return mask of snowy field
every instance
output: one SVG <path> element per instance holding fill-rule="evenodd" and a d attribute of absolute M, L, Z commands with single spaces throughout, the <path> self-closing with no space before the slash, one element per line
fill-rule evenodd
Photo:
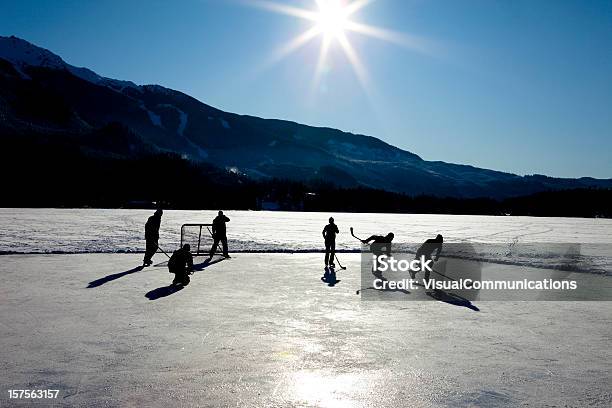
<path fill-rule="evenodd" d="M 423 241 L 440 233 L 444 235 L 445 243 L 473 244 L 478 257 L 487 261 L 538 267 L 547 267 L 567 263 L 567 245 L 557 250 L 546 245 L 560 244 L 577 244 L 571 251 L 581 254 L 580 263 L 571 270 L 612 275 L 612 220 L 604 219 L 511 217 L 403 214 L 377 214 L 226 211 L 231 220 L 227 227 L 231 252 L 319 252 L 323 250 L 321 231 L 330 215 L 334 217 L 341 232 L 337 239 L 337 251 L 357 252 L 360 248 L 359 242 L 350 235 L 349 227 L 354 227 L 356 235 L 363 237 L 373 234 L 395 233 L 395 242 L 412 251 Z M 0 254 L 72 253 L 128 253 L 144 251 L 144 224 L 153 211 L 148 210 L 86 209 L 0 209 Z M 169 211 L 164 212 L 160 233 L 160 247 L 169 253 L 179 246 L 181 225 L 187 223 L 211 223 L 216 211 Z M 204 246 L 207 250 L 211 241 L 205 241 Z M 537 244 L 535 248 L 528 247 L 533 243 Z M 447 253 L 453 248 L 447 245 Z"/>
<path fill-rule="evenodd" d="M 341 232 L 337 239 L 337 248 L 341 250 L 359 250 L 359 243 L 349 234 L 349 227 L 354 227 L 357 235 L 382 234 L 393 231 L 397 242 L 419 243 L 440 233 L 444 235 L 446 242 L 506 243 L 581 243 L 612 244 L 612 220 L 604 219 L 513 217 L 412 214 L 317 213 L 253 211 L 225 211 L 232 221 L 228 224 L 228 236 L 233 251 L 304 252 L 322 250 L 321 232 L 329 216 L 333 216 Z M 148 210 L 96 209 L 0 209 L 0 253 L 103 253 L 144 251 L 144 224 L 153 211 Z M 176 249 L 180 240 L 180 226 L 186 223 L 211 223 L 216 215 L 216 211 L 180 211 L 166 210 L 163 215 L 160 233 L 160 246 L 167 251 Z"/>

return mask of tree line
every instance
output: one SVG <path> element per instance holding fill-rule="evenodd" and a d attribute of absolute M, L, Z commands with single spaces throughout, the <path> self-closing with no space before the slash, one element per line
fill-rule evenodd
<path fill-rule="evenodd" d="M 275 179 L 255 180 L 204 163 L 195 163 L 176 154 L 156 150 L 142 143 L 139 138 L 123 127 L 113 124 L 84 135 L 22 134 L 2 137 L 2 149 L 0 155 L 0 168 L 4 177 L 0 206 L 9 207 L 150 207 L 162 202 L 166 208 L 185 209 L 218 209 L 251 210 L 272 209 L 297 211 L 466 214 L 589 217 L 612 217 L 612 189 L 579 189 L 543 192 L 525 196 L 504 199 L 443 197 L 421 195 L 415 196 L 365 187 L 342 188 L 322 179 L 298 181 Z"/>

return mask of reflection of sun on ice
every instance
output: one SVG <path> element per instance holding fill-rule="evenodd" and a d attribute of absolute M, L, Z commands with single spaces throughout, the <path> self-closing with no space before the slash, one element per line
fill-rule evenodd
<path fill-rule="evenodd" d="M 348 22 L 349 9 L 339 0 L 331 0 L 327 1 L 321 0 L 318 3 L 319 11 L 315 18 L 318 29 L 325 35 L 332 38 L 338 38 L 343 35 Z"/>
<path fill-rule="evenodd" d="M 356 376 L 351 374 L 332 375 L 325 375 L 318 371 L 303 370 L 294 373 L 290 381 L 287 397 L 295 402 L 309 406 L 318 406 L 328 408 L 349 408 L 357 405 L 355 400 L 365 388 L 363 384 L 359 384 L 361 379 Z"/>

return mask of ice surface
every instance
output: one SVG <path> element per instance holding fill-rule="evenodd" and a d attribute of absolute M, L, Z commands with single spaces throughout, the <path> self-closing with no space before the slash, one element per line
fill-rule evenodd
<path fill-rule="evenodd" d="M 166 289 L 172 278 L 165 267 L 133 269 L 142 262 L 139 254 L 83 254 L 75 255 L 3 255 L 0 270 L 3 280 L 0 299 L 0 353 L 2 364 L 0 406 L 149 407 L 513 407 L 610 407 L 612 302 L 477 302 L 478 311 L 441 302 L 366 302 L 354 294 L 359 285 L 359 254 L 342 254 L 348 270 L 337 273 L 341 282 L 332 288 L 320 282 L 322 254 L 241 254 L 195 272 L 190 285 L 174 294 Z M 59 389 L 59 399 L 50 401 L 8 400 L 8 389 Z"/>
<path fill-rule="evenodd" d="M 396 242 L 417 244 L 440 233 L 444 235 L 446 242 L 496 243 L 506 245 L 510 249 L 521 243 L 577 243 L 612 244 L 612 220 L 600 219 L 509 217 L 402 214 L 311 213 L 264 211 L 225 211 L 232 221 L 227 225 L 231 251 L 308 252 L 323 250 L 321 230 L 332 215 L 341 231 L 337 239 L 337 248 L 341 251 L 358 251 L 361 244 L 350 235 L 349 227 L 354 227 L 356 235 L 362 237 L 394 231 Z M 124 209 L 0 209 L 0 253 L 30 253 L 139 252 L 144 250 L 144 224 L 153 211 Z M 160 247 L 168 252 L 177 248 L 180 241 L 180 226 L 185 223 L 211 223 L 217 211 L 184 211 L 166 210 L 162 219 L 160 235 Z M 524 265 L 531 265 L 528 253 L 521 261 Z M 489 256 L 501 258 L 504 254 L 500 252 Z M 533 262 L 538 261 L 538 253 L 533 253 Z M 604 259 L 603 266 L 610 266 Z"/>

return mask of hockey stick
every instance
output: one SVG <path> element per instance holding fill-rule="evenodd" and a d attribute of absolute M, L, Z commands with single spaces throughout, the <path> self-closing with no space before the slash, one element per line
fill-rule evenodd
<path fill-rule="evenodd" d="M 354 230 L 353 227 L 350 227 L 350 231 L 352 236 L 361 242 L 365 244 L 365 240 L 363 240 L 359 238 L 354 234 Z"/>
<path fill-rule="evenodd" d="M 342 266 L 337 256 L 337 254 L 334 254 L 335 256 L 336 261 L 341 270 L 346 270 L 346 267 Z"/>
<path fill-rule="evenodd" d="M 452 281 L 457 281 L 457 280 L 441 273 L 432 268 L 432 271 Z"/>
<path fill-rule="evenodd" d="M 214 235 L 208 226 L 207 225 L 207 229 L 209 233 L 213 239 L 213 243 L 214 241 Z M 219 246 L 220 242 L 217 242 L 217 244 L 214 249 L 213 254 L 213 256 L 216 252 L 217 254 L 217 250 Z"/>
<path fill-rule="evenodd" d="M 359 294 L 364 292 L 366 290 L 377 290 L 376 288 L 372 287 L 367 287 L 365 288 L 363 287 L 361 288 L 356 291 L 356 295 L 360 295 Z"/>
<path fill-rule="evenodd" d="M 157 245 L 157 249 L 167 256 L 169 258 L 171 257 L 160 247 L 158 246 L 160 245 Z"/>
<path fill-rule="evenodd" d="M 457 281 L 457 280 L 446 275 L 440 272 L 439 272 L 432 267 L 431 270 L 437 274 L 448 279 L 452 281 Z M 416 275 L 416 272 L 415 273 Z"/>

